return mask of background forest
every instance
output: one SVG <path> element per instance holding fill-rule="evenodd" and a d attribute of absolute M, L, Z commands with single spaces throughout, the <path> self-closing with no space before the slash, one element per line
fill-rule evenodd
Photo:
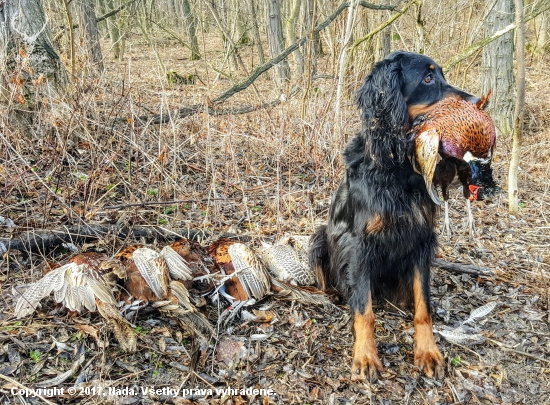
<path fill-rule="evenodd" d="M 106 386 L 157 385 L 192 387 L 271 387 L 278 394 L 268 400 L 253 396 L 207 399 L 202 396 L 183 398 L 136 397 L 134 403 L 170 400 L 174 403 L 379 403 L 548 403 L 550 339 L 550 225 L 548 221 L 550 156 L 549 0 L 458 0 L 365 1 L 299 0 L 5 0 L 0 6 L 0 288 L 0 378 L 6 376 L 0 395 L 14 403 L 8 388 L 33 385 L 75 367 L 70 352 L 54 344 L 85 342 L 89 355 L 63 384 L 81 384 L 85 380 Z M 112 255 L 129 242 L 172 240 L 178 235 L 198 235 L 204 244 L 222 233 L 238 234 L 257 246 L 259 239 L 273 240 L 287 232 L 309 235 L 326 220 L 331 196 L 343 174 L 342 149 L 361 126 L 354 96 L 373 65 L 396 49 L 426 53 L 443 67 L 449 83 L 480 96 L 492 91 L 489 112 L 500 130 L 493 167 L 502 191 L 496 197 L 473 205 L 477 236 L 468 237 L 465 204 L 459 189 L 450 191 L 452 237 L 441 235 L 439 259 L 491 269 L 491 276 L 458 275 L 436 270 L 434 277 L 435 324 L 451 324 L 467 318 L 471 310 L 495 299 L 500 306 L 481 325 L 486 340 L 481 347 L 439 342 L 448 361 L 447 380 L 437 384 L 416 374 L 412 365 L 411 314 L 384 304 L 376 313 L 388 372 L 378 384 L 353 384 L 346 380 L 352 340 L 347 311 L 332 312 L 285 303 L 277 306 L 277 322 L 237 324 L 219 334 L 238 343 L 237 354 L 221 354 L 211 347 L 200 347 L 201 363 L 189 373 L 191 343 L 164 323 L 140 323 L 142 352 L 122 356 L 103 334 L 95 339 L 71 320 L 56 324 L 54 317 L 20 320 L 13 319 L 11 288 L 39 278 L 47 261 L 62 261 L 91 242 Z M 509 171 L 514 135 L 518 141 L 517 191 L 508 205 Z M 270 336 L 262 341 L 250 338 L 259 332 Z M 97 324 L 93 316 L 84 323 Z"/>

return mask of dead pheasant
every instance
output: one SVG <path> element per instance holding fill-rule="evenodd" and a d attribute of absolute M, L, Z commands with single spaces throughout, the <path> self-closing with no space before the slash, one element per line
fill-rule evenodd
<path fill-rule="evenodd" d="M 221 238 L 212 243 L 207 250 L 216 263 L 223 271 L 227 276 L 235 273 L 235 277 L 228 278 L 224 283 L 225 291 L 222 288 L 222 293 L 226 293 L 226 298 L 244 302 L 252 298 L 256 300 L 262 300 L 270 290 L 270 278 L 264 266 L 253 251 L 244 244 L 228 238 Z"/>
<path fill-rule="evenodd" d="M 313 285 L 315 282 L 314 272 L 310 270 L 308 255 L 309 236 L 300 236 L 294 235 L 292 236 L 286 236 L 273 245 L 269 245 L 262 243 L 263 247 L 257 250 L 257 255 L 267 268 L 270 273 L 278 280 L 301 286 Z"/>
<path fill-rule="evenodd" d="M 261 258 L 256 252 L 242 243 L 226 238 L 222 238 L 212 243 L 208 250 L 210 254 L 226 275 L 236 274 L 225 281 L 225 296 L 231 301 L 247 302 L 252 298 L 259 301 L 271 292 L 303 303 L 314 304 L 320 304 L 324 306 L 331 306 L 330 302 L 327 297 L 315 288 L 301 287 L 279 280 L 269 275 Z M 275 260 L 282 256 L 272 255 Z M 276 266 L 281 267 L 281 263 L 272 263 Z M 291 268 L 298 267 L 295 263 Z M 295 242 L 298 243 L 299 237 Z"/>
<path fill-rule="evenodd" d="M 126 302 L 134 299 L 150 303 L 152 307 L 157 309 L 163 314 L 177 320 L 184 329 L 188 330 L 195 335 L 212 334 L 213 330 L 207 319 L 190 302 L 188 290 L 181 281 L 191 280 L 192 273 L 186 262 L 169 246 L 164 247 L 160 253 L 152 249 L 133 245 L 120 252 L 116 257 L 122 264 L 126 270 L 126 275 L 124 285 L 126 292 Z"/>
<path fill-rule="evenodd" d="M 468 225 L 471 235 L 473 231 L 473 217 L 471 213 L 470 200 L 480 200 L 493 195 L 499 189 L 492 177 L 491 161 L 496 141 L 496 132 L 494 124 L 490 117 L 483 109 L 487 104 L 490 96 L 490 92 L 476 104 L 453 98 L 447 98 L 435 104 L 427 114 L 417 117 L 413 123 L 413 128 L 415 144 L 415 168 L 424 178 L 428 192 L 434 202 L 440 204 L 435 188 L 436 184 L 441 187 L 445 204 L 445 227 L 449 234 L 450 229 L 448 214 L 448 187 L 457 176 L 463 187 L 463 195 L 467 199 Z"/>
<path fill-rule="evenodd" d="M 87 310 L 92 312 L 97 310 L 113 331 L 122 349 L 128 351 L 136 351 L 136 338 L 132 329 L 128 322 L 121 316 L 116 307 L 116 300 L 112 291 L 113 284 L 112 280 L 123 276 L 124 269 L 115 265 L 104 265 L 110 260 L 105 254 L 93 252 L 77 254 L 65 264 L 50 271 L 42 278 L 28 286 L 16 302 L 15 311 L 15 317 L 20 318 L 32 314 L 41 300 L 53 292 L 55 301 L 61 304 L 70 311 L 81 313 Z"/>

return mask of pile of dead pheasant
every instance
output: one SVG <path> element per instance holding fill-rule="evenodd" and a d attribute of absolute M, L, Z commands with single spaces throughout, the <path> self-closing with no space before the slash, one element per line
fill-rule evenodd
<path fill-rule="evenodd" d="M 213 333 L 215 320 L 209 320 L 201 310 L 207 299 L 225 304 L 224 321 L 228 320 L 238 314 L 241 308 L 255 303 L 270 294 L 279 295 L 307 303 L 330 305 L 328 299 L 319 291 L 308 286 L 315 282 L 307 262 L 308 236 L 290 236 L 282 239 L 274 245 L 253 249 L 243 243 L 227 238 L 216 240 L 206 250 L 196 241 L 181 239 L 159 250 L 143 245 L 131 245 L 112 257 L 96 252 L 79 253 L 61 266 L 53 265 L 42 278 L 31 284 L 13 289 L 16 297 L 15 316 L 21 318 L 34 313 L 42 300 L 52 294 L 55 301 L 71 313 L 80 314 L 85 311 L 96 311 L 101 315 L 119 343 L 121 350 L 136 351 L 137 343 L 135 333 L 130 321 L 135 319 L 136 311 L 148 307 L 158 311 L 160 315 L 174 320 L 185 330 L 194 336 L 210 337 Z"/>

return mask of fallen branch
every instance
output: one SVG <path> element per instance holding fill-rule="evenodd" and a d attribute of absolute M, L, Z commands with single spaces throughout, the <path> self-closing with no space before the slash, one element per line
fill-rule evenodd
<path fill-rule="evenodd" d="M 175 117 L 182 118 L 188 117 L 206 110 L 206 106 L 203 104 L 194 105 L 194 106 L 178 109 L 173 111 L 172 114 L 167 114 L 157 115 L 153 117 L 143 116 L 138 117 L 140 121 L 146 122 L 150 120 L 152 124 L 166 123 Z M 281 103 L 280 98 L 271 102 L 265 103 L 255 106 L 246 106 L 235 108 L 219 109 L 215 109 L 208 107 L 207 111 L 210 116 L 237 115 L 244 114 L 263 109 L 275 107 Z M 119 121 L 126 121 L 126 118 L 120 118 Z"/>
<path fill-rule="evenodd" d="M 493 276 L 494 272 L 490 268 L 486 267 L 482 267 L 473 265 L 468 265 L 456 263 L 451 263 L 444 261 L 440 259 L 435 259 L 434 264 L 437 267 L 446 270 L 450 272 L 467 274 L 476 275 Z"/>
<path fill-rule="evenodd" d="M 45 252 L 66 243 L 77 245 L 98 240 L 127 239 L 143 238 L 148 241 L 172 241 L 182 237 L 198 240 L 211 237 L 212 233 L 207 231 L 194 229 L 169 229 L 158 226 L 150 226 L 122 227 L 114 225 L 103 226 L 99 225 L 87 225 L 62 228 L 51 230 L 32 230 L 24 232 L 16 237 L 10 238 L 0 238 L 0 253 L 9 250 L 16 250 L 26 252 Z M 232 233 L 223 233 L 215 237 L 232 237 L 242 241 L 250 241 L 250 236 L 238 236 Z"/>

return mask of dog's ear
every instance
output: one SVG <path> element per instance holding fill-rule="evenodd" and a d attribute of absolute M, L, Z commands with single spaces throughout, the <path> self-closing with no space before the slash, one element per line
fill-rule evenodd
<path fill-rule="evenodd" d="M 406 140 L 405 131 L 408 124 L 408 114 L 407 105 L 402 93 L 403 76 L 402 71 L 402 54 L 393 54 L 376 64 L 359 91 L 357 103 L 362 112 L 363 128 L 366 144 L 365 152 L 370 154 L 376 163 L 390 163 L 389 159 L 393 162 L 397 161 L 402 162 L 406 153 Z"/>
<path fill-rule="evenodd" d="M 406 125 L 408 122 L 408 117 L 407 106 L 402 93 L 403 78 L 402 69 L 402 54 L 392 54 L 387 58 L 377 63 L 370 74 L 366 78 L 364 84 L 358 93 L 358 105 L 362 111 L 363 117 L 366 125 L 369 119 L 382 119 L 389 121 L 388 124 L 394 123 L 398 125 Z"/>

